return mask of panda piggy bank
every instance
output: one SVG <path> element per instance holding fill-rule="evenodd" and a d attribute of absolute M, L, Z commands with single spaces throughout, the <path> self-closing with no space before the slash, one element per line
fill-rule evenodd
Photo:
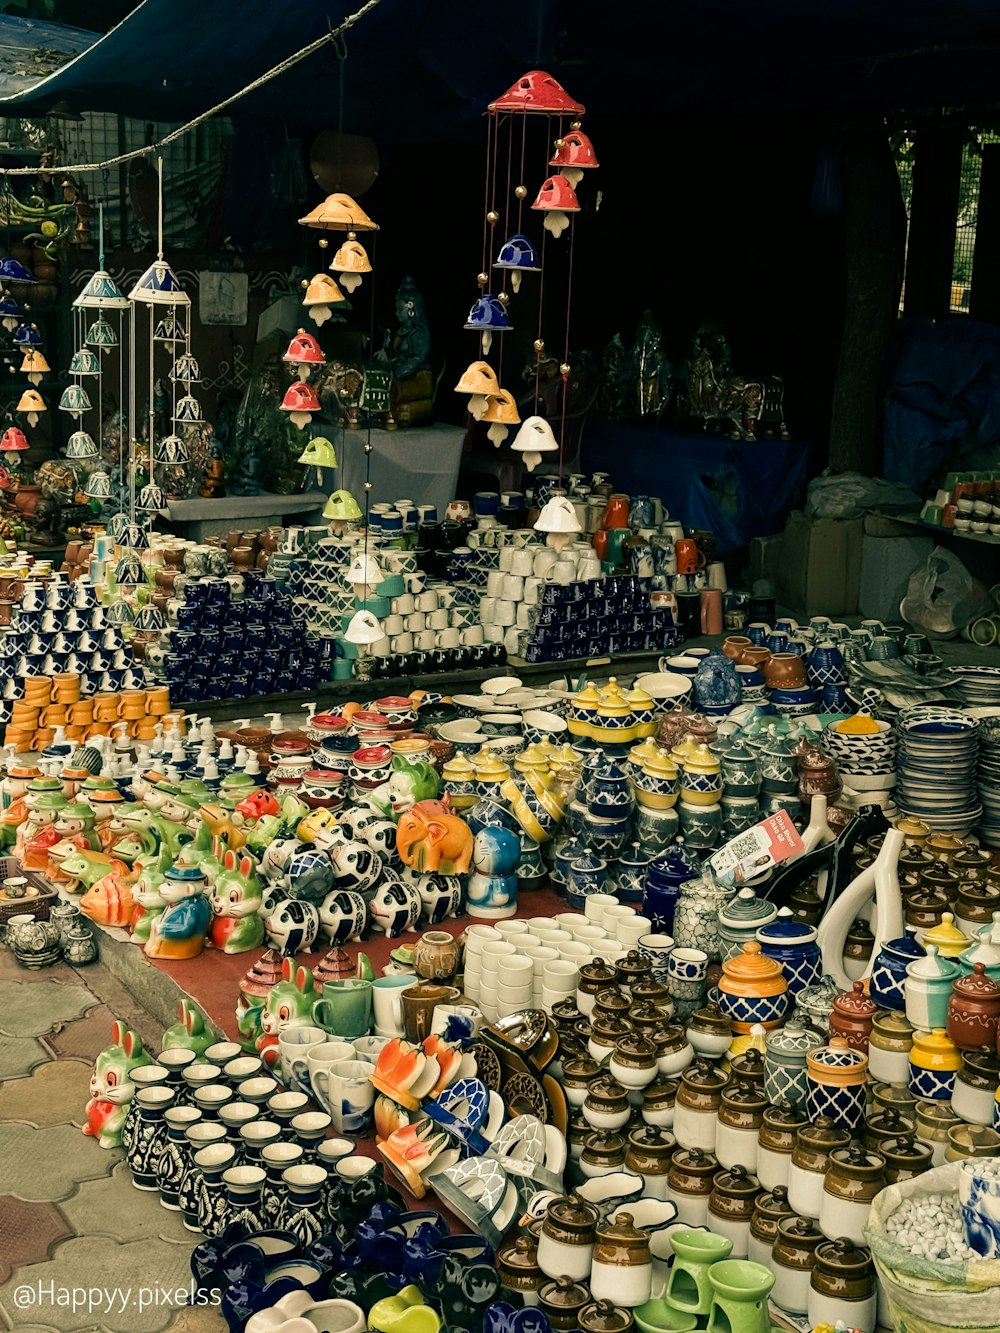
<path fill-rule="evenodd" d="M 517 885 L 516 868 L 520 858 L 521 848 L 518 836 L 504 827 L 485 827 L 475 835 L 473 851 L 473 871 L 469 879 L 467 893 L 467 909 L 470 916 L 491 920 L 506 918 L 515 915 L 517 902 Z"/>

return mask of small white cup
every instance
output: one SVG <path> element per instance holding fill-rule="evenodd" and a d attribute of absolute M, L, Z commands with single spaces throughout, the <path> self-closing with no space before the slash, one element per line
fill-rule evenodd
<path fill-rule="evenodd" d="M 405 616 L 411 614 L 415 611 L 415 596 L 411 593 L 407 592 L 396 596 L 393 600 L 393 609 L 395 613 Z"/>
<path fill-rule="evenodd" d="M 437 634 L 438 646 L 445 648 L 457 648 L 462 642 L 460 631 L 454 627 L 440 630 Z"/>
<path fill-rule="evenodd" d="M 585 901 L 584 912 L 586 919 L 596 925 L 603 926 L 605 912 L 610 908 L 620 905 L 615 895 L 597 893 L 586 897 Z"/>
<path fill-rule="evenodd" d="M 390 644 L 393 652 L 403 654 L 411 653 L 414 649 L 414 637 L 412 633 L 401 633 L 392 635 L 390 639 Z"/>
<path fill-rule="evenodd" d="M 397 635 L 405 631 L 403 616 L 394 612 L 383 619 L 382 624 L 386 634 L 390 636 Z"/>
<path fill-rule="evenodd" d="M 517 919 L 498 921 L 496 928 L 499 935 L 505 939 L 512 940 L 518 936 L 525 936 L 529 934 L 528 926 L 526 921 Z"/>
<path fill-rule="evenodd" d="M 465 932 L 465 955 L 480 955 L 487 942 L 499 940 L 501 938 L 495 927 L 484 924 L 475 924 L 468 927 Z"/>
<path fill-rule="evenodd" d="M 444 609 L 438 608 L 429 611 L 427 614 L 427 627 L 436 630 L 443 630 L 448 628 L 449 622 L 448 612 Z M 432 594 L 422 594 L 421 597 L 428 596 Z"/>
<path fill-rule="evenodd" d="M 461 643 L 465 646 L 478 646 L 482 644 L 484 640 L 484 630 L 482 625 L 472 625 L 461 629 L 460 634 Z"/>
<path fill-rule="evenodd" d="M 496 599 L 503 596 L 505 574 L 500 571 L 490 571 L 487 576 L 486 591 L 488 596 Z"/>
<path fill-rule="evenodd" d="M 503 597 L 512 602 L 519 602 L 523 597 L 523 579 L 520 575 L 514 574 L 504 575 L 503 584 Z"/>
<path fill-rule="evenodd" d="M 437 632 L 431 629 L 424 629 L 414 635 L 415 648 L 422 651 L 432 651 L 437 645 Z"/>
<path fill-rule="evenodd" d="M 505 600 L 497 600 L 495 608 L 495 624 L 504 628 L 508 628 L 514 626 L 516 618 L 516 607 L 513 601 Z"/>
<path fill-rule="evenodd" d="M 438 600 L 437 591 L 428 589 L 416 595 L 416 608 L 420 611 L 427 613 L 435 612 L 438 608 Z"/>
<path fill-rule="evenodd" d="M 623 946 L 634 948 L 638 945 L 640 938 L 652 931 L 652 923 L 650 919 L 643 916 L 636 915 L 633 919 L 627 919 L 621 916 L 615 923 L 615 930 L 617 941 Z"/>
<path fill-rule="evenodd" d="M 405 627 L 408 632 L 415 633 L 426 629 L 426 618 L 423 612 L 415 611 L 408 614 L 405 618 Z"/>
<path fill-rule="evenodd" d="M 510 572 L 523 577 L 529 577 L 533 575 L 533 552 L 527 548 L 520 549 L 514 548 L 508 548 L 511 553 Z"/>
<path fill-rule="evenodd" d="M 592 957 L 592 950 L 589 944 L 573 940 L 559 945 L 558 951 L 561 959 L 572 962 L 578 966 Z"/>
<path fill-rule="evenodd" d="M 575 992 L 579 981 L 579 966 L 562 958 L 545 963 L 543 973 L 543 982 L 546 990 L 554 991 L 560 997 Z"/>

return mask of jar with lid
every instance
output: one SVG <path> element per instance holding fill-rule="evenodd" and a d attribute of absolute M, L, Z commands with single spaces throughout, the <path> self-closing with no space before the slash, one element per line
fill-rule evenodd
<path fill-rule="evenodd" d="M 787 1199 L 787 1190 L 779 1186 L 757 1195 L 751 1219 L 748 1256 L 749 1260 L 770 1268 L 772 1248 L 777 1236 L 778 1223 L 794 1216 Z"/>
<path fill-rule="evenodd" d="M 832 976 L 824 974 L 814 986 L 808 987 L 796 996 L 796 1018 L 805 1021 L 825 1037 L 829 1031 L 829 1023 L 834 1001 L 840 989 Z"/>
<path fill-rule="evenodd" d="M 709 874 L 682 882 L 675 910 L 673 933 L 676 948 L 693 948 L 702 950 L 710 960 L 718 960 L 720 955 L 720 942 L 718 914 L 731 895 L 731 888 L 721 885 Z"/>
<path fill-rule="evenodd" d="M 948 1004 L 952 993 L 952 983 L 961 975 L 959 961 L 938 956 L 935 945 L 929 945 L 924 957 L 915 959 L 907 965 L 904 998 L 906 1017 L 915 1028 L 925 1031 L 946 1027 Z"/>
<path fill-rule="evenodd" d="M 883 1141 L 880 1145 L 880 1150 L 886 1164 L 885 1173 L 887 1185 L 898 1184 L 930 1169 L 932 1158 L 932 1147 L 918 1140 L 911 1134 L 905 1134 L 898 1138 Z"/>
<path fill-rule="evenodd" d="M 789 1005 L 788 988 L 780 964 L 762 954 L 760 944 L 755 940 L 750 940 L 742 946 L 741 952 L 723 962 L 723 973 L 719 983 L 719 1006 L 730 1019 L 736 1032 L 746 1034 L 754 1024 L 760 1023 L 766 1030 L 777 1027 L 787 1012 Z"/>
<path fill-rule="evenodd" d="M 620 1303 L 616 1304 L 609 1300 L 604 1299 L 597 1301 L 590 1301 L 578 1314 L 578 1325 L 581 1333 L 630 1333 L 634 1326 L 634 1320 L 630 1309 Z"/>
<path fill-rule="evenodd" d="M 503 1297 L 515 1305 L 534 1306 L 539 1305 L 539 1291 L 546 1280 L 537 1262 L 537 1245 L 532 1236 L 520 1234 L 511 1245 L 507 1244 L 497 1252 L 497 1267 Z"/>
<path fill-rule="evenodd" d="M 797 1132 L 788 1175 L 788 1195 L 790 1204 L 797 1214 L 815 1219 L 819 1217 L 824 1178 L 829 1165 L 829 1157 L 833 1151 L 846 1147 L 850 1141 L 850 1133 L 836 1125 L 828 1116 L 819 1116 L 810 1124 L 802 1125 Z"/>
<path fill-rule="evenodd" d="M 842 1037 L 856 1050 L 866 1054 L 873 1022 L 878 1006 L 865 994 L 863 981 L 854 981 L 851 990 L 839 994 L 833 1002 L 829 1027 L 831 1037 Z"/>
<path fill-rule="evenodd" d="M 598 1224 L 589 1285 L 593 1299 L 611 1301 L 622 1307 L 631 1308 L 642 1304 L 650 1298 L 652 1277 L 652 1260 L 647 1232 L 633 1225 L 632 1215 L 627 1210 L 616 1213 L 613 1219 Z"/>
<path fill-rule="evenodd" d="M 774 1106 L 783 1102 L 795 1107 L 805 1107 L 807 1093 L 806 1070 L 806 1056 L 809 1051 L 822 1044 L 824 1038 L 814 1029 L 805 1025 L 794 1015 L 780 1028 L 769 1031 L 766 1035 L 766 1051 L 764 1059 L 765 1089 L 768 1101 Z"/>
<path fill-rule="evenodd" d="M 917 1100 L 911 1091 L 907 1080 L 907 1085 L 899 1085 L 880 1083 L 872 1084 L 872 1103 L 873 1111 L 883 1111 L 889 1109 L 894 1109 L 911 1118 L 915 1116 L 916 1104 Z"/>
<path fill-rule="evenodd" d="M 677 1093 L 673 1131 L 679 1145 L 684 1148 L 714 1153 L 718 1126 L 718 1114 L 721 1103 L 722 1091 L 728 1081 L 728 1075 L 705 1060 L 698 1059 L 684 1071 Z"/>
<path fill-rule="evenodd" d="M 817 928 L 796 918 L 789 907 L 782 907 L 771 922 L 759 926 L 755 934 L 764 955 L 779 962 L 787 983 L 789 994 L 794 998 L 802 991 L 819 981 L 822 971 L 820 950 L 816 942 Z"/>
<path fill-rule="evenodd" d="M 867 920 L 860 918 L 853 922 L 846 937 L 843 956 L 843 965 L 845 973 L 852 982 L 863 979 L 867 972 L 875 941 Z"/>
<path fill-rule="evenodd" d="M 646 874 L 643 914 L 650 919 L 652 931 L 669 935 L 673 933 L 675 909 L 682 883 L 698 876 L 698 863 L 685 854 L 683 845 L 672 846 L 663 854 L 649 864 Z"/>
<path fill-rule="evenodd" d="M 630 1024 L 625 1019 L 605 1015 L 599 1016 L 595 1014 L 591 1020 L 591 1034 L 587 1044 L 588 1054 L 600 1064 L 609 1057 L 619 1040 L 631 1034 Z"/>
<path fill-rule="evenodd" d="M 630 998 L 621 990 L 616 982 L 610 985 L 605 983 L 594 995 L 594 1001 L 589 1016 L 593 1023 L 609 1018 L 628 1019 L 631 1006 Z"/>
<path fill-rule="evenodd" d="M 864 1136 L 865 1146 L 875 1151 L 880 1151 L 883 1142 L 892 1140 L 906 1134 L 914 1135 L 916 1131 L 915 1120 L 895 1108 L 888 1108 L 884 1110 L 872 1109 L 866 1121 Z"/>
<path fill-rule="evenodd" d="M 903 936 L 884 943 L 873 961 L 869 985 L 869 994 L 877 1007 L 904 1010 L 904 991 L 907 965 L 914 960 L 924 956 L 925 949 L 917 942 L 913 930 L 904 930 Z"/>
<path fill-rule="evenodd" d="M 961 1049 L 974 1049 L 986 1044 L 997 1045 L 1000 1026 L 1000 986 L 986 975 L 985 966 L 982 962 L 976 962 L 970 975 L 962 976 L 953 981 L 947 1007 L 946 1030 L 952 1041 Z"/>
<path fill-rule="evenodd" d="M 598 957 L 583 965 L 580 970 L 580 976 L 576 993 L 577 1006 L 581 1014 L 588 1016 L 592 1013 L 595 1003 L 595 997 L 602 991 L 615 985 L 616 973 L 614 967 Z"/>
<path fill-rule="evenodd" d="M 795 1145 L 797 1131 L 806 1121 L 802 1111 L 785 1102 L 765 1108 L 758 1136 L 757 1163 L 757 1174 L 763 1187 L 770 1190 L 780 1187 L 787 1187 L 792 1153 Z"/>
<path fill-rule="evenodd" d="M 770 1264 L 776 1278 L 771 1298 L 776 1306 L 790 1314 L 801 1316 L 805 1314 L 808 1304 L 811 1272 L 814 1265 L 816 1248 L 823 1240 L 823 1236 L 811 1218 L 795 1215 L 778 1221 L 776 1236 L 772 1247 Z"/>
<path fill-rule="evenodd" d="M 880 1082 L 892 1084 L 907 1084 L 909 1076 L 909 1053 L 912 1045 L 913 1025 L 904 1014 L 891 1010 L 880 1010 L 875 1014 L 868 1048 L 869 1072 L 872 1078 Z"/>
<path fill-rule="evenodd" d="M 736 1038 L 731 1049 L 739 1052 L 731 1057 L 729 1073 L 731 1081 L 742 1080 L 754 1084 L 763 1095 L 765 1086 L 765 1071 L 764 1067 L 766 1032 L 758 1027 L 752 1027 L 749 1037 Z"/>
<path fill-rule="evenodd" d="M 595 1131 L 586 1138 L 579 1161 L 579 1165 L 582 1175 L 590 1179 L 622 1171 L 625 1165 L 626 1141 L 624 1134 L 610 1131 Z"/>
<path fill-rule="evenodd" d="M 819 1214 L 819 1228 L 829 1240 L 846 1235 L 856 1246 L 865 1244 L 864 1231 L 872 1200 L 885 1186 L 885 1160 L 879 1153 L 868 1149 L 859 1141 L 854 1141 L 846 1148 L 832 1151 L 825 1176 Z"/>
<path fill-rule="evenodd" d="M 564 1061 L 561 1081 L 569 1107 L 582 1107 L 590 1085 L 600 1074 L 600 1066 L 588 1055 L 580 1055 Z"/>
<path fill-rule="evenodd" d="M 658 1072 L 661 1076 L 672 1077 L 679 1075 L 688 1068 L 694 1056 L 693 1048 L 687 1039 L 685 1029 L 680 1022 L 671 1022 L 649 1035 L 656 1047 Z"/>
<path fill-rule="evenodd" d="M 962 1123 L 951 1109 L 950 1102 L 926 1100 L 921 1100 L 916 1103 L 915 1114 L 916 1131 L 919 1139 L 932 1147 L 932 1165 L 936 1167 L 944 1164 L 948 1143 L 948 1134 L 951 1128 Z"/>
<path fill-rule="evenodd" d="M 677 1145 L 673 1135 L 655 1126 L 645 1125 L 629 1133 L 624 1159 L 624 1170 L 643 1177 L 645 1184 L 643 1197 L 665 1201 L 668 1197 L 668 1178 L 673 1152 Z"/>
<path fill-rule="evenodd" d="M 846 1236 L 823 1241 L 815 1249 L 815 1264 L 811 1272 L 807 1314 L 810 1324 L 843 1322 L 845 1328 L 871 1331 L 876 1328 L 877 1296 L 874 1267 L 868 1251 L 858 1248 Z"/>
<path fill-rule="evenodd" d="M 732 1028 L 728 1018 L 716 1004 L 709 1004 L 695 1011 L 688 1020 L 686 1031 L 687 1039 L 697 1056 L 718 1058 L 724 1055 L 729 1048 L 732 1040 Z"/>
<path fill-rule="evenodd" d="M 720 1167 L 713 1154 L 696 1149 L 679 1148 L 672 1153 L 668 1182 L 670 1195 L 677 1207 L 677 1222 L 689 1227 L 705 1227 L 708 1223 L 708 1202 L 712 1191 L 713 1179 Z"/>
<path fill-rule="evenodd" d="M 627 1122 L 630 1116 L 627 1091 L 608 1074 L 602 1074 L 590 1083 L 583 1106 L 584 1117 L 593 1129 L 615 1131 L 621 1129 Z"/>
<path fill-rule="evenodd" d="M 633 982 L 630 988 L 631 998 L 635 1003 L 651 1007 L 660 1007 L 668 1010 L 672 1007 L 668 987 L 652 974 Z"/>
<path fill-rule="evenodd" d="M 732 1078 L 721 1094 L 715 1152 L 721 1166 L 728 1169 L 740 1164 L 754 1174 L 757 1168 L 758 1137 L 767 1103 L 763 1090 L 749 1081 L 741 1079 L 735 1082 Z"/>
<path fill-rule="evenodd" d="M 636 949 L 631 949 L 623 957 L 619 957 L 614 963 L 617 985 L 630 988 L 639 982 L 650 978 L 653 974 L 653 966 L 651 960 Z"/>
<path fill-rule="evenodd" d="M 915 1032 L 910 1055 L 910 1089 L 916 1097 L 924 1099 L 950 1101 L 954 1089 L 956 1074 L 962 1062 L 962 1056 L 943 1028 L 937 1028 L 929 1032 Z"/>
<path fill-rule="evenodd" d="M 718 915 L 721 960 L 724 961 L 742 951 L 743 944 L 755 938 L 756 931 L 774 921 L 778 909 L 771 903 L 757 897 L 753 889 L 744 887 L 733 898 L 723 906 Z"/>
<path fill-rule="evenodd" d="M 549 1278 L 568 1277 L 577 1282 L 585 1282 L 589 1276 L 596 1237 L 598 1210 L 575 1193 L 567 1197 L 554 1200 L 548 1204 L 539 1238 L 537 1259 L 540 1268 Z"/>
<path fill-rule="evenodd" d="M 1000 1133 L 989 1127 L 959 1122 L 948 1131 L 948 1142 L 945 1153 L 945 1163 L 954 1162 L 973 1157 L 993 1158 L 1000 1152 Z"/>
<path fill-rule="evenodd" d="M 966 1050 L 963 1054 L 963 1063 L 957 1074 L 951 1100 L 951 1106 L 956 1115 L 968 1123 L 992 1127 L 997 1091 L 1000 1084 L 1000 1059 L 994 1046 L 987 1045 L 975 1050 Z"/>
<path fill-rule="evenodd" d="M 941 957 L 955 959 L 971 944 L 971 940 L 956 926 L 953 914 L 945 911 L 939 925 L 928 931 L 922 940 L 925 948 L 933 944 Z"/>
<path fill-rule="evenodd" d="M 978 930 L 983 926 L 991 924 L 994 913 L 1000 910 L 1000 885 L 989 879 L 986 883 L 964 880 L 960 881 L 954 904 L 955 925 L 966 935 L 974 939 Z"/>
<path fill-rule="evenodd" d="M 952 855 L 950 863 L 951 867 L 959 876 L 961 880 L 982 881 L 992 863 L 992 858 L 989 851 L 972 843 L 968 843 Z"/>
<path fill-rule="evenodd" d="M 591 1300 L 589 1289 L 584 1283 L 567 1276 L 560 1276 L 554 1280 L 546 1282 L 540 1287 L 538 1303 L 549 1322 L 550 1328 L 558 1330 L 570 1330 L 578 1328 L 579 1324 L 578 1314 Z"/>
<path fill-rule="evenodd" d="M 907 929 L 913 929 L 918 941 L 923 943 L 926 935 L 930 930 L 940 925 L 943 918 L 943 913 L 949 909 L 951 902 L 951 895 L 943 886 L 938 884 L 932 885 L 925 882 L 921 887 L 907 897 L 904 910 L 904 921 Z M 958 876 L 951 875 L 957 891 Z"/>
<path fill-rule="evenodd" d="M 961 954 L 958 961 L 964 975 L 971 975 L 977 962 L 983 962 L 986 976 L 1000 985 L 1000 911 L 993 915 L 992 925 L 980 927 L 973 935 L 974 943 Z"/>
<path fill-rule="evenodd" d="M 843 1037 L 831 1037 L 829 1045 L 817 1047 L 807 1053 L 807 1091 L 806 1112 L 813 1121 L 820 1117 L 828 1116 L 840 1127 L 854 1134 L 863 1125 L 866 1105 L 867 1056 L 849 1045 Z"/>
<path fill-rule="evenodd" d="M 654 1125 L 662 1129 L 669 1129 L 673 1128 L 677 1090 L 679 1085 L 677 1081 L 658 1076 L 656 1080 L 643 1090 L 641 1114 L 644 1122 L 649 1125 Z"/>
<path fill-rule="evenodd" d="M 756 1198 L 761 1192 L 760 1180 L 742 1165 L 736 1165 L 729 1169 L 718 1171 L 715 1176 L 708 1206 L 708 1226 L 711 1231 L 732 1240 L 731 1258 L 744 1259 L 748 1257 L 750 1225 Z"/>

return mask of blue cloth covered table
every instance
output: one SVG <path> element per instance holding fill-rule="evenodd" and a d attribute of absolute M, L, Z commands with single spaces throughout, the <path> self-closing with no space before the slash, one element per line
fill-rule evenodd
<path fill-rule="evenodd" d="M 801 504 L 804 495 L 809 449 L 803 442 L 772 440 L 750 443 L 704 434 L 686 434 L 666 428 L 638 427 L 591 417 L 587 420 L 581 443 L 581 465 L 584 471 L 607 470 L 617 490 L 632 494 L 658 495 L 672 516 L 688 526 L 715 532 L 718 552 L 744 546 L 753 538 L 780 531 L 790 510 Z"/>

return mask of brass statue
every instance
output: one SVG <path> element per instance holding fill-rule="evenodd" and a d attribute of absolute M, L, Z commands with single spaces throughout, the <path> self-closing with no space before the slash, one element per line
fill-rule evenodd
<path fill-rule="evenodd" d="M 754 441 L 764 434 L 775 434 L 785 441 L 790 438 L 784 418 L 783 382 L 780 376 L 771 375 L 752 380 L 734 373 L 729 345 L 722 327 L 713 321 L 704 321 L 695 334 L 687 358 L 682 365 L 678 393 L 679 415 L 699 422 L 704 430 L 728 430 L 731 440 Z"/>

